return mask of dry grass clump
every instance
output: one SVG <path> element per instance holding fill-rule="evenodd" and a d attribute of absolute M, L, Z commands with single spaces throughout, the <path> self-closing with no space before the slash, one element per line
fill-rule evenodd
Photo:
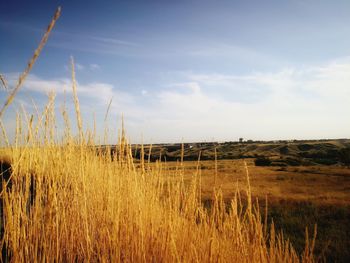
<path fill-rule="evenodd" d="M 126 142 L 117 146 L 117 154 L 113 160 L 109 154 L 102 152 L 98 154 L 90 145 L 74 143 L 73 138 L 69 144 L 60 145 L 50 140 L 40 144 L 36 137 L 25 147 L 14 146 L 2 149 L 2 153 L 12 156 L 12 188 L 1 193 L 4 203 L 5 232 L 2 244 L 6 247 L 10 259 L 14 262 L 57 261 L 74 262 L 78 261 L 97 262 L 171 262 L 176 261 L 187 262 L 191 261 L 202 262 L 216 261 L 233 262 L 237 261 L 250 262 L 312 262 L 314 259 L 312 255 L 313 241 L 306 247 L 304 255 L 300 258 L 295 252 L 290 243 L 274 232 L 273 225 L 270 233 L 266 233 L 267 225 L 262 222 L 258 207 L 249 202 L 243 205 L 238 194 L 233 198 L 229 207 L 225 206 L 220 190 L 216 189 L 210 209 L 205 208 L 200 199 L 200 173 L 194 174 L 189 186 L 185 186 L 184 181 L 167 179 L 163 176 L 160 162 L 152 168 L 145 164 L 146 169 L 135 168 L 129 146 Z M 180 179 L 183 171 L 179 168 L 178 173 Z M 35 184 L 34 197 L 32 190 Z"/>
<path fill-rule="evenodd" d="M 280 234 L 276 234 L 272 223 L 271 231 L 267 234 L 267 222 L 263 223 L 258 206 L 252 204 L 249 184 L 247 190 L 248 201 L 243 205 L 238 190 L 229 206 L 225 205 L 220 188 L 215 188 L 210 208 L 204 206 L 201 199 L 201 185 L 200 168 L 193 175 L 189 184 L 184 184 L 182 164 L 176 171 L 176 181 L 163 174 L 162 162 L 152 166 L 142 160 L 140 167 L 134 165 L 131 148 L 127 141 L 123 130 L 113 157 L 109 154 L 111 150 L 95 150 L 93 133 L 83 131 L 78 100 L 76 94 L 74 66 L 73 69 L 73 91 L 79 131 L 79 136 L 76 140 L 71 134 L 66 110 L 61 111 L 67 127 L 63 141 L 56 139 L 54 105 L 55 99 L 54 95 L 50 96 L 47 106 L 41 115 L 21 118 L 18 114 L 15 140 L 10 144 L 3 124 L 1 143 L 6 142 L 5 147 L 0 149 L 0 156 L 11 156 L 11 186 L 7 185 L 1 189 L 2 216 L 1 221 L 3 232 L 1 237 L 2 261 L 18 262 L 189 262 L 315 262 L 313 254 L 314 238 L 306 243 L 305 252 L 298 256 L 291 244 Z M 25 77 L 20 77 L 19 83 L 6 102 L 0 116 L 14 97 Z M 249 183 L 249 170 L 245 163 L 246 175 Z"/>

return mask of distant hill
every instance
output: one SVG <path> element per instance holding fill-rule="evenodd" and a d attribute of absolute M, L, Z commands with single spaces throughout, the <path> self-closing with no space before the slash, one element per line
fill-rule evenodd
<path fill-rule="evenodd" d="M 170 161 L 180 160 L 183 146 L 183 157 L 185 161 L 193 160 L 197 160 L 200 152 L 201 155 L 200 160 L 215 160 L 215 148 L 217 155 L 217 159 L 230 159 L 251 158 L 266 157 L 272 159 L 272 165 L 307 165 L 322 164 L 329 165 L 341 163 L 341 151 L 350 147 L 350 139 L 339 139 L 337 140 L 319 140 L 297 141 L 281 141 L 257 142 L 253 141 L 243 142 L 226 142 L 222 143 L 212 142 L 184 143 L 183 145 L 179 143 L 175 144 L 156 144 L 151 146 L 151 151 L 150 160 L 153 161 L 160 159 Z M 133 156 L 139 160 L 141 145 L 132 145 Z M 150 145 L 144 145 L 145 159 L 148 159 Z"/>

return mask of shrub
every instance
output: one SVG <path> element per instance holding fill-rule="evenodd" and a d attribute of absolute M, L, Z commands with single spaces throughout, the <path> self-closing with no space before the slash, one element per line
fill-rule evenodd
<path fill-rule="evenodd" d="M 254 162 L 255 164 L 255 166 L 270 166 L 272 162 L 271 161 L 268 157 L 266 157 L 262 156 L 264 157 L 257 157 Z"/>
<path fill-rule="evenodd" d="M 344 148 L 339 151 L 339 158 L 341 162 L 345 165 L 350 166 L 350 147 L 346 147 L 348 148 Z"/>
<path fill-rule="evenodd" d="M 289 153 L 289 150 L 287 145 L 284 146 L 279 149 L 279 151 L 281 155 L 285 155 Z"/>
<path fill-rule="evenodd" d="M 286 164 L 290 166 L 299 166 L 301 165 L 301 161 L 300 159 L 292 158 L 286 158 L 285 161 Z"/>

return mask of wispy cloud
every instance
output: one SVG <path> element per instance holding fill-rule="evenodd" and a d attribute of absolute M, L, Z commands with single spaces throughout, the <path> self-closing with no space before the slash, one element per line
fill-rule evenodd
<path fill-rule="evenodd" d="M 319 66 L 283 69 L 279 71 L 267 73 L 257 72 L 246 75 L 200 74 L 191 74 L 187 76 L 189 82 L 181 82 L 171 85 L 157 94 L 157 106 L 153 108 L 153 113 L 148 115 L 147 127 L 154 127 L 168 137 L 180 139 L 180 136 L 192 140 L 196 138 L 209 139 L 213 137 L 226 140 L 235 139 L 241 136 L 257 139 L 314 138 L 347 137 L 350 132 L 350 125 L 344 121 L 343 116 L 348 116 L 350 112 L 349 100 L 350 94 L 350 58 L 340 59 Z M 258 97 L 251 100 L 252 95 Z"/>
<path fill-rule="evenodd" d="M 127 41 L 119 39 L 107 37 L 92 36 L 82 35 L 78 35 L 78 37 L 82 38 L 86 38 L 97 41 L 98 42 L 114 45 L 119 45 L 132 46 L 136 47 L 141 45 L 130 41 Z M 71 33 L 70 35 L 72 35 Z"/>
<path fill-rule="evenodd" d="M 200 87 L 198 83 L 196 82 L 180 82 L 182 83 L 177 83 L 169 84 L 167 87 L 170 89 L 174 89 L 174 87 L 176 91 L 179 92 L 186 94 L 193 93 L 199 93 L 200 91 Z"/>
<path fill-rule="evenodd" d="M 48 43 L 48 46 L 64 49 L 80 51 L 96 53 L 109 54 L 117 54 L 122 53 L 120 49 L 123 51 L 137 48 L 141 44 L 115 37 L 106 37 L 95 35 L 91 35 L 58 31 L 56 31 L 51 42 Z"/>
<path fill-rule="evenodd" d="M 281 62 L 281 58 L 276 57 L 259 51 L 253 48 L 250 48 L 246 46 L 235 45 L 231 43 L 219 42 L 215 42 L 210 39 L 203 43 L 199 43 L 195 46 L 190 47 L 186 53 L 187 55 L 197 57 L 211 58 L 222 59 L 229 60 L 227 59 L 233 60 L 237 62 L 243 61 L 252 62 L 256 64 L 261 64 L 276 65 Z"/>
<path fill-rule="evenodd" d="M 27 78 L 23 85 L 23 89 L 29 91 L 35 92 L 43 94 L 47 94 L 53 92 L 59 95 L 66 93 L 72 93 L 72 84 L 71 80 L 67 78 L 45 79 L 32 74 L 30 74 Z M 94 82 L 83 84 L 77 81 L 77 91 L 80 96 L 89 98 L 104 105 L 113 97 L 122 97 L 127 100 L 129 96 L 125 93 L 121 91 L 116 90 L 111 84 L 100 82 Z M 10 83 L 13 84 L 16 80 L 18 74 L 14 73 L 7 74 Z"/>
<path fill-rule="evenodd" d="M 91 52 L 98 53 L 116 53 L 118 50 L 118 48 L 133 48 L 138 47 L 141 45 L 135 42 L 123 39 L 116 37 L 106 37 L 97 35 L 93 35 L 69 32 L 65 31 L 55 30 L 54 31 L 51 36 L 51 41 L 49 41 L 47 45 L 53 47 L 72 50 Z M 18 32 L 19 35 L 22 32 L 27 32 L 44 33 L 46 28 L 45 27 L 41 28 L 33 26 L 26 24 L 15 22 L 8 22 L 0 21 L 0 29 L 5 30 L 11 30 L 11 32 Z"/>
<path fill-rule="evenodd" d="M 320 66 L 316 66 L 297 68 L 287 68 L 274 72 L 254 72 L 250 74 L 242 75 L 208 74 L 190 74 L 186 77 L 198 83 L 209 91 L 215 91 L 216 95 L 220 96 L 228 100 L 239 102 L 253 102 L 270 100 L 274 98 L 285 99 L 289 99 L 284 103 L 289 103 L 291 99 L 295 100 L 300 99 L 311 101 L 320 100 L 322 99 L 327 101 L 331 99 L 342 101 L 350 95 L 350 89 L 348 88 L 350 83 L 350 58 L 346 58 L 339 60 L 335 60 Z"/>

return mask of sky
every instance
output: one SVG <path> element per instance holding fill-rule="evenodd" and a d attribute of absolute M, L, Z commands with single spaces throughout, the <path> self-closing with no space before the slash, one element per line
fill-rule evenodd
<path fill-rule="evenodd" d="M 291 1 L 270 0 L 264 1 L 151 0 L 137 1 L 32 1 L 0 0 L 0 71 L 12 88 L 29 61 L 57 7 L 62 6 L 62 14 L 51 34 L 47 43 L 11 107 L 4 114 L 3 121 L 9 134 L 13 134 L 15 125 L 15 113 L 24 107 L 27 112 L 34 111 L 33 100 L 39 109 L 45 108 L 50 91 L 56 93 L 57 129 L 63 129 L 60 111 L 65 99 L 73 126 L 75 121 L 72 93 L 70 57 L 74 57 L 79 99 L 85 128 L 92 128 L 95 117 L 100 136 L 107 125 L 110 130 L 110 143 L 115 143 L 123 115 L 128 138 L 133 143 L 154 143 L 208 141 L 235 141 L 239 138 L 261 140 L 350 138 L 350 1 L 295 0 Z M 0 104 L 5 103 L 7 92 L 0 88 Z M 111 104 L 107 118 L 106 113 L 110 100 Z"/>

